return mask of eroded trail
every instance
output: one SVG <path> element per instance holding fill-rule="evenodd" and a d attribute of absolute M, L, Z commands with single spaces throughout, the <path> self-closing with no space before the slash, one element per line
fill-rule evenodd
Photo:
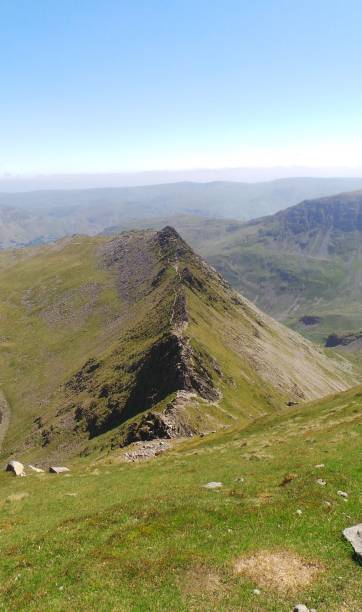
<path fill-rule="evenodd" d="M 8 428 L 10 420 L 10 409 L 7 401 L 5 396 L 0 389 L 0 451 L 1 451 L 6 432 Z"/>

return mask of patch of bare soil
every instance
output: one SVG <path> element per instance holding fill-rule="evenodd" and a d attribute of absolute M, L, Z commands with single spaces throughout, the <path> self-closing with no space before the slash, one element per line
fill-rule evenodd
<path fill-rule="evenodd" d="M 199 565 L 187 571 L 179 580 L 179 586 L 183 595 L 197 595 L 205 593 L 212 594 L 219 593 L 222 589 L 220 578 L 215 571 L 202 565 Z"/>
<path fill-rule="evenodd" d="M 315 580 L 322 569 L 321 564 L 310 562 L 295 554 L 288 551 L 260 551 L 255 554 L 238 559 L 235 565 L 235 569 L 238 574 L 246 576 L 262 588 L 271 589 L 282 593 L 293 592 L 305 587 L 312 583 Z"/>

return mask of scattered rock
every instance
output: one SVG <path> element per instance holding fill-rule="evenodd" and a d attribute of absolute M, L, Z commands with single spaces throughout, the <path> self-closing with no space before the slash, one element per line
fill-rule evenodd
<path fill-rule="evenodd" d="M 326 481 L 322 479 L 318 479 L 317 482 L 320 486 L 324 486 L 326 485 Z"/>
<path fill-rule="evenodd" d="M 344 537 L 349 541 L 353 548 L 355 553 L 356 558 L 362 563 L 362 523 L 361 523 L 354 526 L 344 529 L 343 532 Z"/>
<path fill-rule="evenodd" d="M 298 604 L 293 608 L 293 612 L 310 612 L 309 608 L 303 604 Z"/>
<path fill-rule="evenodd" d="M 18 461 L 12 460 L 7 464 L 6 469 L 6 471 L 12 472 L 14 475 L 19 476 L 25 476 L 24 465 Z"/>
<path fill-rule="evenodd" d="M 325 467 L 325 464 L 322 463 L 320 464 L 315 465 L 315 468 L 320 469 Z"/>
<path fill-rule="evenodd" d="M 46 471 L 42 469 L 37 467 L 30 464 L 27 466 L 33 471 L 37 473 L 43 473 Z"/>
<path fill-rule="evenodd" d="M 255 588 L 254 590 L 253 588 L 253 594 L 258 596 L 259 594 L 260 596 L 261 592 L 259 589 Z"/>
<path fill-rule="evenodd" d="M 49 473 L 54 473 L 58 474 L 65 473 L 70 471 L 69 468 L 65 467 L 58 467 L 53 466 L 49 467 Z"/>
<path fill-rule="evenodd" d="M 212 481 L 202 486 L 205 488 L 211 489 L 220 488 L 224 485 L 223 484 L 222 482 L 218 482 Z"/>
<path fill-rule="evenodd" d="M 297 509 L 296 512 L 297 515 L 301 516 L 302 514 L 302 510 L 301 509 Z"/>
<path fill-rule="evenodd" d="M 337 494 L 340 496 L 344 498 L 348 498 L 348 493 L 340 490 L 339 491 L 338 489 Z"/>

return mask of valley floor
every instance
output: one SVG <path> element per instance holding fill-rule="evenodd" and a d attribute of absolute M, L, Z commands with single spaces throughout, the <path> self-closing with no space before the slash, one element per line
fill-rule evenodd
<path fill-rule="evenodd" d="M 0 610 L 245 610 L 290 611 L 297 602 L 319 610 L 360 610 L 362 600 L 362 568 L 353 560 L 351 547 L 342 537 L 342 530 L 361 521 L 362 479 L 361 459 L 362 393 L 358 389 L 275 416 L 261 419 L 245 429 L 234 429 L 183 442 L 150 461 L 122 464 L 118 450 L 94 462 L 85 458 L 73 464 L 69 475 L 34 474 L 18 479 L 7 473 L 0 474 L 0 532 L 2 552 L 0 566 Z M 208 489 L 202 486 L 211 481 L 222 482 L 221 488 Z M 337 491 L 347 492 L 348 498 L 341 497 Z"/>

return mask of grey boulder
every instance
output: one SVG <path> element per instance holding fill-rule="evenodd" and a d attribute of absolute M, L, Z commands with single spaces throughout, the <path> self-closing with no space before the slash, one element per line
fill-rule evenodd
<path fill-rule="evenodd" d="M 343 530 L 343 534 L 345 538 L 349 541 L 353 548 L 356 556 L 359 561 L 362 562 L 362 523 L 361 523 Z"/>
<path fill-rule="evenodd" d="M 70 471 L 69 468 L 65 467 L 62 467 L 53 466 L 49 467 L 49 472 L 52 473 L 58 474 L 65 473 Z"/>
<path fill-rule="evenodd" d="M 203 484 L 204 488 L 212 489 L 219 488 L 220 488 L 224 485 L 222 484 L 224 483 L 212 481 L 208 483 L 204 485 Z"/>
<path fill-rule="evenodd" d="M 6 471 L 12 472 L 14 475 L 19 476 L 25 476 L 24 468 L 23 464 L 17 461 L 13 460 L 12 460 L 7 464 L 6 469 Z"/>

